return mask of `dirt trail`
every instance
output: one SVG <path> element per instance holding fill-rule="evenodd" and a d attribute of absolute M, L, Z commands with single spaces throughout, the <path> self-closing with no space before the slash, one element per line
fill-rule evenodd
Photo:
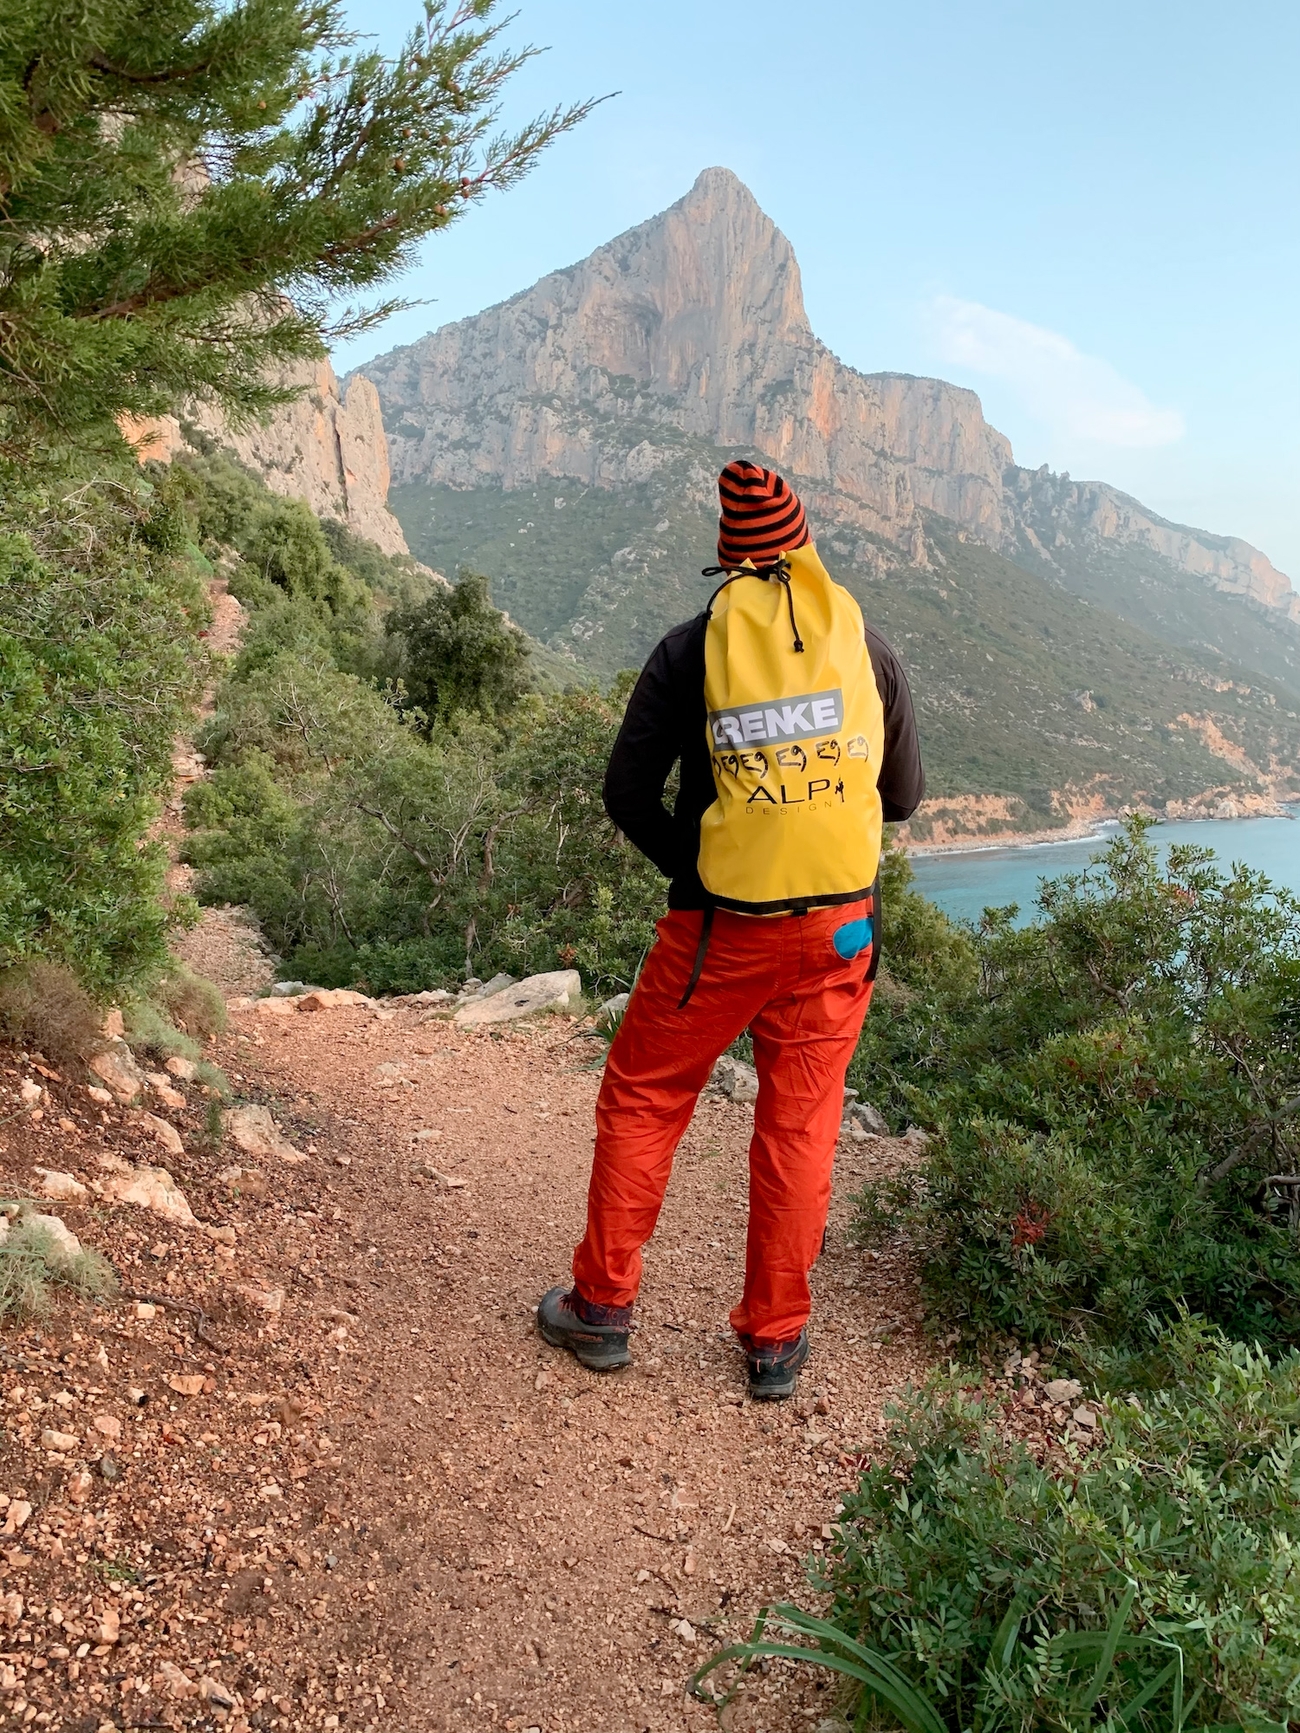
<path fill-rule="evenodd" d="M 706 1095 L 687 1134 L 648 1262 L 631 1370 L 601 1379 L 539 1341 L 532 1327 L 537 1296 L 564 1273 L 583 1219 L 600 1046 L 573 1019 L 552 1016 L 493 1037 L 365 1003 L 320 1011 L 257 1009 L 247 1001 L 212 1051 L 243 1101 L 267 1106 L 293 1144 L 253 1159 L 218 1137 L 202 1086 L 150 1082 L 151 1117 L 18 1050 L 0 1049 L 0 1197 L 39 1193 L 42 1170 L 61 1169 L 69 1198 L 51 1207 L 122 1275 L 123 1296 L 89 1307 L 73 1299 L 1 1340 L 0 1713 L 25 1726 L 102 1733 L 133 1726 L 403 1733 L 666 1733 L 714 1726 L 714 1712 L 686 1697 L 687 1676 L 721 1642 L 745 1634 L 763 1603 L 809 1594 L 802 1562 L 823 1547 L 838 1496 L 878 1437 L 882 1403 L 924 1368 L 911 1272 L 898 1249 L 874 1259 L 847 1246 L 848 1195 L 865 1175 L 908 1160 L 907 1146 L 881 1139 L 842 1148 L 828 1249 L 815 1270 L 814 1354 L 796 1404 L 752 1405 L 725 1318 L 742 1279 L 749 1109 Z M 776 1671 L 753 1677 L 721 1723 L 731 1733 L 782 1733 L 822 1723 L 835 1693 L 825 1683 Z M 198 1219 L 172 1219 L 106 1195 L 104 1177 L 164 1159 Z M 247 974 L 245 927 L 205 918 L 204 944 L 230 980 Z"/>
<path fill-rule="evenodd" d="M 902 1157 L 885 1139 L 842 1148 L 828 1249 L 816 1270 L 815 1352 L 797 1405 L 752 1405 L 725 1319 L 743 1271 L 749 1109 L 706 1095 L 683 1143 L 660 1228 L 648 1250 L 632 1370 L 600 1379 L 538 1340 L 532 1310 L 544 1287 L 563 1277 L 583 1219 L 599 1046 L 563 1017 L 495 1037 L 363 1008 L 278 1017 L 241 1013 L 223 1059 L 289 1125 L 314 1132 L 321 1225 L 293 1238 L 296 1173 L 284 1175 L 282 1253 L 263 1274 L 290 1291 L 282 1326 L 314 1361 L 319 1398 L 344 1457 L 331 1508 L 366 1544 L 331 1572 L 315 1637 L 302 1645 L 322 1667 L 355 1622 L 388 1654 L 391 1705 L 383 1724 L 404 1729 L 673 1730 L 714 1726 L 714 1713 L 684 1696 L 683 1680 L 720 1639 L 741 1633 L 765 1600 L 807 1593 L 801 1560 L 818 1549 L 858 1457 L 878 1435 L 882 1403 L 923 1368 L 912 1279 L 898 1252 L 872 1260 L 846 1246 L 846 1195 L 865 1174 Z M 726 1719 L 733 1730 L 809 1726 L 827 1711 L 829 1691 L 775 1677 L 757 1681 Z M 414 1174 L 418 1160 L 455 1182 Z"/>

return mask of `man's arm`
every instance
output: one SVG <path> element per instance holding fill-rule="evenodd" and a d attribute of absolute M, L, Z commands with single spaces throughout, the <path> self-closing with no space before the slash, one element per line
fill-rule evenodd
<path fill-rule="evenodd" d="M 682 753 L 684 729 L 696 723 L 703 709 L 703 657 L 691 658 L 692 635 L 703 638 L 696 621 L 671 631 L 652 652 L 632 693 L 608 764 L 603 787 L 603 802 L 610 819 L 667 878 L 674 878 L 684 865 L 678 820 L 663 805 L 663 792 L 672 767 Z M 692 689 L 690 665 L 694 659 L 701 663 Z"/>
<path fill-rule="evenodd" d="M 911 695 L 905 673 L 893 649 L 879 633 L 868 626 L 866 633 L 868 648 L 884 710 L 884 741 L 883 762 L 878 784 L 885 822 L 896 823 L 910 818 L 924 797 L 925 783 Z"/>

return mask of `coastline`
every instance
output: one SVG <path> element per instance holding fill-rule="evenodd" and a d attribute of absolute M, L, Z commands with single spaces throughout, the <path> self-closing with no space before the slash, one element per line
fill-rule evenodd
<path fill-rule="evenodd" d="M 1122 822 L 1120 817 L 1110 816 L 1103 818 L 1077 819 L 1062 827 L 1036 831 L 1007 833 L 997 838 L 971 835 L 937 843 L 906 843 L 902 845 L 909 858 L 918 859 L 937 856 L 1014 851 L 1093 839 L 1099 840 L 1114 833 Z M 1300 806 L 1292 802 L 1278 802 L 1274 808 L 1233 814 L 1231 820 L 1240 822 L 1282 817 L 1300 821 Z M 1151 814 L 1158 825 L 1197 823 L 1211 824 L 1228 820 L 1210 814 L 1167 816 Z"/>
<path fill-rule="evenodd" d="M 1118 818 L 1074 820 L 1065 826 L 1030 832 L 1009 832 L 995 838 L 973 835 L 942 842 L 904 843 L 904 848 L 909 858 L 1016 850 L 1084 840 L 1114 832 L 1121 822 Z"/>

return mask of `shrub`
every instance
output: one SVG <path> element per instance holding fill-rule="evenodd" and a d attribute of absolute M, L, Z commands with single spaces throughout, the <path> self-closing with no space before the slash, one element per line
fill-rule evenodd
<path fill-rule="evenodd" d="M 169 917 L 163 906 L 163 851 L 144 838 L 172 778 L 172 742 L 188 717 L 205 671 L 196 631 L 206 622 L 205 597 L 186 558 L 155 546 L 146 531 L 158 501 L 136 475 L 92 486 L 26 487 L 12 471 L 0 475 L 0 804 L 6 842 L 0 862 L 0 968 L 39 958 L 67 964 L 93 993 L 108 998 L 120 984 L 140 980 L 163 963 L 169 926 L 185 912 L 183 902 Z"/>
<path fill-rule="evenodd" d="M 472 711 L 492 722 L 511 710 L 530 686 L 529 647 L 525 634 L 490 604 L 487 577 L 463 568 L 453 589 L 436 588 L 420 606 L 390 614 L 385 626 L 397 649 L 396 670 L 411 706 L 418 708 L 430 722 L 448 722 L 457 712 Z"/>
<path fill-rule="evenodd" d="M 106 1044 L 102 1031 L 102 1013 L 68 967 L 38 959 L 0 974 L 0 1030 L 16 1041 L 40 1052 L 54 1065 L 72 1065 L 86 1060 Z"/>
<path fill-rule="evenodd" d="M 1273 1360 L 1185 1322 L 1163 1338 L 1161 1355 L 1174 1386 L 1136 1399 L 1113 1390 L 1100 1406 L 1098 1443 L 1082 1456 L 1041 1464 L 1000 1428 L 993 1404 L 935 1384 L 895 1415 L 880 1458 L 844 1501 L 834 1548 L 813 1578 L 831 1597 L 826 1630 L 796 1618 L 833 1655 L 839 1635 L 862 1647 L 838 1652 L 858 1662 L 871 1657 L 904 1686 L 886 1719 L 933 1733 L 977 1727 L 1023 1729 L 1232 1727 L 1277 1730 L 1300 1711 L 1300 1353 Z M 888 1702 L 887 1690 L 854 1692 L 856 1726 L 875 1726 Z"/>
<path fill-rule="evenodd" d="M 254 909 L 288 970 L 327 985 L 363 985 L 375 992 L 416 990 L 470 974 L 523 973 L 560 966 L 578 966 L 598 991 L 628 986 L 649 943 L 662 900 L 662 879 L 618 837 L 600 807 L 597 793 L 621 710 L 593 690 L 525 698 L 500 729 L 464 711 L 426 735 L 423 716 L 403 713 L 374 685 L 341 670 L 326 655 L 285 649 L 261 663 L 237 663 L 203 743 L 214 773 L 188 793 L 186 858 L 200 869 L 198 892 L 205 901 L 246 903 Z"/>
<path fill-rule="evenodd" d="M 194 1041 L 221 1033 L 226 1028 L 227 1018 L 225 1001 L 218 986 L 174 958 L 168 969 L 154 985 L 152 996 L 159 1002 L 182 1032 Z"/>
<path fill-rule="evenodd" d="M 882 950 L 870 1012 L 846 1080 L 883 1113 L 894 1131 L 902 1132 L 910 1118 L 918 1117 L 918 1099 L 943 1076 L 953 1032 L 976 987 L 979 967 L 976 946 L 971 936 L 912 888 L 913 876 L 906 854 L 887 839 L 881 862 L 880 888 Z"/>
<path fill-rule="evenodd" d="M 1045 886 L 1039 922 L 1017 930 L 1007 911 L 988 914 L 975 942 L 979 973 L 972 988 L 911 1028 L 922 1037 L 898 1084 L 915 1116 L 938 1132 L 902 1211 L 922 1253 L 925 1287 L 934 1317 L 972 1337 L 991 1332 L 1027 1339 L 1134 1340 L 1149 1312 L 1167 1316 L 1186 1303 L 1242 1339 L 1278 1342 L 1300 1338 L 1300 1250 L 1290 1218 L 1292 1189 L 1270 1179 L 1295 1172 L 1300 1105 L 1300 905 L 1243 868 L 1220 874 L 1205 851 L 1176 848 L 1161 871 L 1140 821 L 1135 821 L 1088 870 Z M 866 1200 L 863 1231 L 898 1213 L 898 1191 Z"/>
<path fill-rule="evenodd" d="M 198 1043 L 176 1027 L 156 1003 L 149 999 L 131 999 L 123 1005 L 124 1034 L 132 1049 L 162 1062 L 173 1055 L 197 1061 L 203 1051 Z"/>

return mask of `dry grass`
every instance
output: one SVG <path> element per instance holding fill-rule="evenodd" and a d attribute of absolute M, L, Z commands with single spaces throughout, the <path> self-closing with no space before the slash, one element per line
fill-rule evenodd
<path fill-rule="evenodd" d="M 60 964 L 37 960 L 0 972 L 0 1030 L 25 1046 L 39 1051 L 51 1062 L 61 1066 L 84 1061 L 105 1046 L 100 1009 L 69 969 Z"/>
<path fill-rule="evenodd" d="M 111 1264 L 96 1252 L 84 1250 L 71 1259 L 62 1253 L 55 1238 L 29 1212 L 29 1205 L 6 1205 L 2 1216 L 8 1230 L 0 1245 L 0 1322 L 43 1317 L 49 1312 L 53 1290 L 60 1287 L 86 1299 L 98 1299 L 114 1292 L 118 1281 Z M 16 1217 L 10 1222 L 9 1211 L 16 1208 Z"/>
<path fill-rule="evenodd" d="M 170 972 L 158 985 L 153 995 L 181 1030 L 192 1038 L 202 1039 L 222 1032 L 226 1026 L 226 1010 L 224 998 L 217 986 L 179 961 L 175 961 Z"/>
<path fill-rule="evenodd" d="M 123 1009 L 126 1039 L 135 1050 L 149 1052 L 162 1060 L 175 1055 L 201 1062 L 203 1055 L 202 1041 L 225 1028 L 225 1002 L 218 988 L 180 962 L 174 962 L 171 970 L 154 985 L 148 996 L 130 1001 Z"/>

